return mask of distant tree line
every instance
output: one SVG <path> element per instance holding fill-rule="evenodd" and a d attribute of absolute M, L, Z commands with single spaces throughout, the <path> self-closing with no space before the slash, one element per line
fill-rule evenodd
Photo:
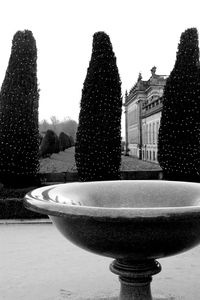
<path fill-rule="evenodd" d="M 66 133 L 62 132 L 58 136 L 53 130 L 49 129 L 48 129 L 45 134 L 43 138 L 41 134 L 40 135 L 40 145 L 39 149 L 40 157 L 44 158 L 49 156 L 54 153 L 59 153 L 59 152 L 71 147 L 75 145 L 74 140 L 72 136 L 68 136 Z"/>
<path fill-rule="evenodd" d="M 49 122 L 46 120 L 41 121 L 39 124 L 39 131 L 41 135 L 45 135 L 43 134 L 47 132 L 47 130 L 51 130 L 53 131 L 59 136 L 60 133 L 63 132 L 69 136 L 71 136 L 75 141 L 76 137 L 76 134 L 78 125 L 76 121 L 72 119 L 68 118 L 64 118 L 64 120 L 60 121 L 55 117 L 57 116 L 53 116 L 50 118 L 51 122 Z"/>
<path fill-rule="evenodd" d="M 39 129 L 40 135 L 39 137 L 40 145 L 39 149 L 40 157 L 44 158 L 49 156 L 54 153 L 59 153 L 59 152 L 71 147 L 74 146 L 77 128 L 77 122 L 69 118 L 65 118 L 63 121 L 59 121 L 55 116 L 53 116 L 49 119 L 51 119 L 51 123 L 45 120 L 39 123 Z"/>

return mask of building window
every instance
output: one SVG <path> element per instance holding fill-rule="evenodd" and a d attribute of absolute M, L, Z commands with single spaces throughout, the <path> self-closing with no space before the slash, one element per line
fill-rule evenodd
<path fill-rule="evenodd" d="M 133 114 L 133 118 L 135 124 L 136 121 L 136 109 L 134 107 Z"/>
<path fill-rule="evenodd" d="M 156 126 L 156 142 L 158 142 L 159 128 L 159 121 L 157 121 Z"/>
<path fill-rule="evenodd" d="M 134 125 L 134 115 L 133 111 L 129 111 L 131 112 L 128 112 L 128 124 L 130 127 L 133 123 Z"/>
<path fill-rule="evenodd" d="M 146 127 L 145 124 L 143 124 L 142 129 L 142 143 L 145 144 L 145 131 Z"/>
<path fill-rule="evenodd" d="M 151 132 L 152 128 L 150 127 L 152 127 L 150 123 L 149 128 L 149 144 L 151 144 Z"/>
<path fill-rule="evenodd" d="M 148 143 L 148 131 L 149 129 L 147 124 L 146 126 L 146 136 L 145 141 L 147 145 Z"/>
<path fill-rule="evenodd" d="M 155 161 L 156 160 L 155 155 L 155 151 L 153 151 L 153 161 Z"/>
<path fill-rule="evenodd" d="M 154 141 L 152 141 L 154 145 L 155 143 L 155 123 L 153 123 L 153 133 L 152 131 L 153 136 L 152 140 Z"/>

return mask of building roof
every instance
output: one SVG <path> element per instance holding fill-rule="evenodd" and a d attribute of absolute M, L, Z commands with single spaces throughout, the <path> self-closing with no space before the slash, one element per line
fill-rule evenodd
<path fill-rule="evenodd" d="M 154 66 L 151 70 L 151 77 L 146 81 L 142 80 L 142 76 L 140 72 L 137 81 L 134 85 L 130 90 L 128 94 L 126 91 L 125 100 L 125 105 L 132 100 L 133 100 L 134 96 L 135 96 L 139 93 L 147 93 L 150 87 L 151 88 L 157 86 L 162 86 L 163 88 L 166 82 L 167 75 L 160 75 L 156 74 L 156 67 Z"/>

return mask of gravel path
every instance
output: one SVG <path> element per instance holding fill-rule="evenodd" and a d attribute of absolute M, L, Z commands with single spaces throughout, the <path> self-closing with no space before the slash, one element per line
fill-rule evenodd
<path fill-rule="evenodd" d="M 83 250 L 67 241 L 57 230 L 52 224 L 18 224 L 6 225 L 0 224 L 0 239 L 1 243 L 0 252 L 0 300 L 60 300 L 64 299 L 73 300 L 104 300 L 109 299 L 116 300 L 119 290 L 119 282 L 117 276 L 113 274 L 109 271 L 109 265 L 112 259 L 96 255 Z M 162 266 L 162 271 L 153 277 L 152 288 L 152 292 L 156 300 L 199 300 L 200 290 L 199 280 L 200 276 L 200 247 L 196 247 L 191 250 L 179 255 L 159 260 Z"/>
<path fill-rule="evenodd" d="M 76 165 L 74 155 L 74 147 L 70 147 L 72 148 L 67 149 L 64 151 L 57 154 L 53 154 L 50 158 L 41 159 L 40 162 L 40 172 L 43 173 L 53 173 L 71 171 L 76 171 Z M 130 156 L 126 156 L 122 155 L 121 170 L 136 170 L 134 171 L 141 170 L 159 170 L 161 169 L 158 164 L 142 161 L 136 158 Z"/>

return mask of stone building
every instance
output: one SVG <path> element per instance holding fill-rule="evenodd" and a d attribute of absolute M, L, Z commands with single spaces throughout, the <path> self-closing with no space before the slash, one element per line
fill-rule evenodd
<path fill-rule="evenodd" d="M 161 114 L 162 110 L 162 99 L 163 91 L 166 81 L 167 75 L 156 75 L 156 67 L 151 68 L 151 77 L 146 81 L 142 80 L 141 74 L 139 74 L 138 79 L 136 83 L 131 89 L 129 93 L 126 92 L 124 105 L 125 109 L 125 120 L 126 124 L 125 128 L 126 134 L 126 152 L 129 152 L 129 155 L 135 156 L 141 159 L 154 162 L 157 162 L 157 140 L 160 123 Z"/>

